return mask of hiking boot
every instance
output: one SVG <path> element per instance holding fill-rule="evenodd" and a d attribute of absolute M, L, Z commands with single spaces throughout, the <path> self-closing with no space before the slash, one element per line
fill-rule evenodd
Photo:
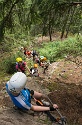
<path fill-rule="evenodd" d="M 50 103 L 45 101 L 46 100 L 41 100 L 44 106 L 50 106 Z"/>

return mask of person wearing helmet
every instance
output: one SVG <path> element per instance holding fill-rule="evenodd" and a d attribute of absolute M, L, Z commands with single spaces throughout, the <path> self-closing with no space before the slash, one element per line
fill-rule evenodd
<path fill-rule="evenodd" d="M 16 57 L 16 62 L 22 62 L 22 58 L 18 57 L 17 59 Z"/>
<path fill-rule="evenodd" d="M 40 56 L 40 61 L 43 61 L 44 60 L 44 56 Z"/>
<path fill-rule="evenodd" d="M 30 69 L 32 75 L 36 77 L 39 76 L 38 69 L 38 65 L 36 64 L 33 65 L 35 66 Z"/>
<path fill-rule="evenodd" d="M 40 56 L 40 61 L 42 62 L 47 60 L 47 58 L 43 56 Z"/>
<path fill-rule="evenodd" d="M 19 58 L 16 58 L 16 71 L 17 71 L 25 73 L 26 69 L 27 69 L 30 74 L 30 69 L 27 67 L 26 62 L 23 61 L 21 57 L 17 57 Z"/>
<path fill-rule="evenodd" d="M 19 109 L 26 110 L 41 111 L 53 111 L 57 108 L 59 107 L 55 104 L 54 103 L 52 107 L 48 106 L 47 107 L 45 106 L 40 106 L 34 105 L 31 103 L 31 99 L 33 98 L 38 99 L 40 99 L 45 96 L 41 93 L 31 90 L 30 90 L 26 88 L 25 87 L 25 86 L 27 82 L 27 78 L 25 74 L 21 72 L 18 72 L 14 74 L 6 84 L 6 90 L 10 97 L 14 105 Z"/>
<path fill-rule="evenodd" d="M 40 57 L 41 66 L 43 69 L 43 73 L 46 73 L 46 70 L 48 70 L 49 65 L 50 64 L 48 59 L 47 61 L 47 58 L 43 56 Z"/>

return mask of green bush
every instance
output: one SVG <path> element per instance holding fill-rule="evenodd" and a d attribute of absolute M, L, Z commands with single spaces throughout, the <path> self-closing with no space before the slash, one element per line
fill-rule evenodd
<path fill-rule="evenodd" d="M 76 37 L 68 37 L 70 38 L 63 40 L 65 41 L 55 41 L 47 43 L 44 43 L 42 47 L 43 48 L 41 48 L 38 50 L 40 54 L 41 55 L 46 56 L 50 61 L 51 62 L 57 61 L 59 59 L 63 58 L 68 55 L 79 56 L 77 55 L 82 55 L 82 44 L 81 40 L 82 42 L 82 38 L 81 36 L 78 40 Z"/>
<path fill-rule="evenodd" d="M 15 72 L 16 72 L 15 66 L 16 64 L 16 58 L 19 57 L 21 57 L 24 61 L 25 59 L 24 55 L 20 52 L 18 52 L 14 55 L 11 55 L 5 59 L 3 60 L 2 65 L 4 65 L 4 69 L 6 72 L 7 73 L 11 74 Z"/>
<path fill-rule="evenodd" d="M 4 70 L 7 71 L 5 72 L 11 74 L 15 72 L 16 71 L 15 68 L 16 60 L 15 62 L 15 57 L 13 56 L 9 56 L 8 58 L 3 61 L 4 66 Z"/>

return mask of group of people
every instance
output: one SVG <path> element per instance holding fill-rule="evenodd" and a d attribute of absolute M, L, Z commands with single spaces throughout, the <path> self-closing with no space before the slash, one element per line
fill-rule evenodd
<path fill-rule="evenodd" d="M 34 74 L 34 72 L 39 72 L 37 70 L 38 65 L 41 66 L 45 67 L 44 66 L 44 62 L 45 63 L 47 59 L 44 56 L 38 57 L 38 54 L 35 53 L 35 51 L 31 51 L 33 52 L 29 52 L 28 56 L 33 57 L 34 67 L 30 69 L 28 67 L 26 64 L 27 63 L 23 61 L 21 57 L 18 57 L 16 60 L 16 68 L 17 72 L 15 73 L 14 74 L 6 84 L 6 90 L 10 97 L 15 107 L 17 107 L 19 109 L 26 110 L 41 111 L 54 111 L 57 107 L 58 109 L 58 105 L 57 104 L 53 104 L 53 106 L 48 105 L 44 106 L 44 105 L 42 106 L 34 105 L 31 103 L 32 99 L 36 100 L 38 99 L 40 100 L 47 97 L 43 94 L 30 89 L 25 87 L 26 83 L 28 84 L 27 81 L 27 77 L 25 73 L 26 68 L 30 74 L 31 73 Z M 24 47 L 24 51 L 25 49 L 24 54 L 27 55 L 27 52 L 25 48 Z M 44 74 L 45 72 L 45 71 L 48 67 L 48 65 L 44 68 Z"/>
<path fill-rule="evenodd" d="M 29 57 L 33 57 L 33 62 L 37 64 L 39 65 L 37 66 L 41 66 L 43 69 L 43 73 L 46 73 L 46 69 L 47 70 L 50 63 L 48 59 L 44 56 L 39 56 L 37 52 L 35 50 L 31 51 L 30 51 L 25 48 L 24 49 L 24 55 L 25 53 L 26 57 L 31 58 Z"/>
<path fill-rule="evenodd" d="M 35 50 L 31 51 L 30 51 L 25 48 L 24 47 L 24 51 L 23 52 L 25 56 L 29 58 L 33 58 L 33 62 L 34 64 L 29 70 L 29 67 L 25 64 L 27 63 L 23 61 L 21 57 L 18 57 L 16 60 L 16 71 L 20 71 L 24 73 L 25 73 L 26 69 L 27 69 L 29 73 L 35 76 L 39 76 L 38 66 L 39 66 L 43 69 L 43 73 L 46 73 L 46 70 L 48 70 L 48 67 L 50 63 L 49 62 L 45 56 L 38 56 L 38 55 Z"/>
<path fill-rule="evenodd" d="M 39 77 L 38 66 L 37 64 L 34 64 L 34 66 L 30 68 L 28 67 L 26 62 L 21 59 L 23 58 L 19 57 L 17 58 L 16 59 L 16 64 L 15 69 L 16 67 L 16 71 L 21 72 L 25 74 L 26 74 L 27 69 L 29 71 L 27 72 L 31 75 L 33 75 L 37 77 L 38 75 Z"/>

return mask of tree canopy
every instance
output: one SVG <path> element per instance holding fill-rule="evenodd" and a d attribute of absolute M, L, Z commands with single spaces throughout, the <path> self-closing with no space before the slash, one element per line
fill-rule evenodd
<path fill-rule="evenodd" d="M 50 40 L 52 40 L 52 33 L 56 31 L 60 31 L 61 33 L 61 38 L 63 38 L 63 36 L 67 37 L 69 32 L 74 33 L 72 34 L 82 32 L 81 30 L 82 28 L 82 4 L 81 0 L 44 0 L 0 0 L 0 35 L 0 39 L 3 39 L 6 32 L 11 33 L 19 33 L 17 32 L 24 33 L 28 33 L 28 30 L 31 34 L 32 35 L 38 35 L 36 34 L 48 35 L 50 36 Z"/>

